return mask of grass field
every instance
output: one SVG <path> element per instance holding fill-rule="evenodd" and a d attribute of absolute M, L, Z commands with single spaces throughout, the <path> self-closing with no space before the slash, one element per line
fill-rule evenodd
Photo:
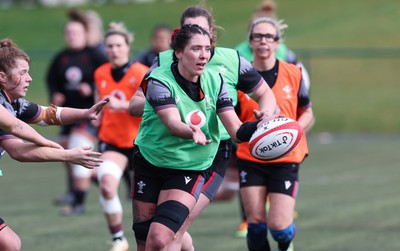
<path fill-rule="evenodd" d="M 313 133 L 310 137 L 311 155 L 302 166 L 300 173 L 300 189 L 297 207 L 299 216 L 296 220 L 298 231 L 295 241 L 296 251 L 331 251 L 400 250 L 400 219 L 397 214 L 400 204 L 397 172 L 400 159 L 399 155 L 394 153 L 400 139 L 399 134 L 342 134 L 327 138 Z M 51 199 L 64 192 L 64 173 L 61 164 L 23 164 L 12 161 L 7 158 L 0 163 L 4 176 L 0 178 L 0 193 L 1 209 L 0 214 L 13 229 L 19 233 L 23 241 L 24 250 L 34 251 L 53 250 L 57 251 L 86 250 L 91 251 L 108 250 L 109 235 L 97 201 L 98 193 L 97 187 L 93 186 L 89 195 L 86 215 L 74 218 L 59 217 L 59 209 L 51 205 Z M 211 204 L 194 224 L 190 230 L 193 236 L 197 250 L 240 251 L 246 250 L 245 240 L 235 238 L 234 234 L 240 220 L 237 200 L 235 200 L 227 202 L 218 202 Z M 130 202 L 124 201 L 124 220 L 126 235 L 130 238 L 131 245 L 134 246 L 133 234 L 130 229 L 131 221 Z M 120 194 L 122 198 L 126 191 L 123 185 Z M 327 144 L 318 143 L 327 140 L 331 142 Z"/>
<path fill-rule="evenodd" d="M 299 218 L 295 220 L 298 228 L 295 243 L 296 251 L 345 251 L 400 250 L 400 231 L 398 173 L 400 133 L 399 99 L 400 35 L 397 22 L 400 11 L 400 0 L 332 1 L 308 0 L 298 1 L 278 0 L 278 13 L 289 25 L 286 35 L 287 44 L 299 53 L 310 71 L 312 84 L 311 95 L 317 122 L 310 137 L 311 155 L 302 166 L 300 173 L 300 189 L 297 207 Z M 59 216 L 59 208 L 52 206 L 51 200 L 65 191 L 65 176 L 62 163 L 29 164 L 15 162 L 6 155 L 0 162 L 4 176 L 0 177 L 0 215 L 23 239 L 23 250 L 33 251 L 108 250 L 109 234 L 97 200 L 99 191 L 94 185 L 89 193 L 86 216 L 77 218 L 67 218 Z M 66 8 L 13 8 L 0 11 L 0 38 L 11 37 L 32 56 L 31 73 L 33 79 L 28 96 L 29 100 L 43 104 L 48 102 L 44 79 L 50 57 L 63 46 L 61 29 L 64 22 Z M 179 13 L 187 6 L 199 2 L 191 0 L 159 1 L 149 4 L 134 4 L 94 6 L 82 7 L 96 9 L 107 23 L 113 20 L 124 21 L 136 36 L 133 54 L 147 46 L 150 27 L 160 22 L 168 23 L 173 27 L 177 26 Z M 246 250 L 245 240 L 233 237 L 240 220 L 237 200 L 211 204 L 189 230 L 193 236 L 197 250 L 238 251 Z M 219 46 L 233 47 L 245 38 L 247 22 L 251 13 L 260 0 L 208 0 L 207 5 L 212 7 L 217 24 L 225 29 L 220 34 Z M 124 205 L 125 232 L 134 247 L 131 227 L 130 204 L 125 200 Z M 55 137 L 56 128 L 38 129 L 49 137 Z M 320 132 L 335 132 L 333 138 Z M 125 186 L 121 187 L 121 198 L 126 193 Z"/>

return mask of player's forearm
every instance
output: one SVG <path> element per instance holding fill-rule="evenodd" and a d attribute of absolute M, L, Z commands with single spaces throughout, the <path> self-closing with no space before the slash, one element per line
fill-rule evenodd
<path fill-rule="evenodd" d="M 64 125 L 66 125 L 74 123 L 79 121 L 88 119 L 88 109 L 78 109 L 66 107 L 64 107 L 61 112 L 61 123 Z"/>
<path fill-rule="evenodd" d="M 267 116 L 269 116 L 275 113 L 276 107 L 276 101 L 275 96 L 272 91 L 269 87 L 259 99 L 258 102 L 260 109 L 261 112 Z"/>
<path fill-rule="evenodd" d="M 19 145 L 15 151 L 11 150 L 7 151 L 12 158 L 18 161 L 23 162 L 50 162 L 63 161 L 67 161 L 68 158 L 66 150 L 47 147 L 38 146 L 31 143 L 24 143 Z"/>
<path fill-rule="evenodd" d="M 309 107 L 302 113 L 300 115 L 297 122 L 298 122 L 305 132 L 308 132 L 313 126 L 315 122 L 315 120 L 312 108 L 310 107 Z"/>
<path fill-rule="evenodd" d="M 21 120 L 15 119 L 16 120 L 14 124 L 11 128 L 10 133 L 18 137 L 41 146 L 48 146 L 49 142 L 48 140 L 41 135 L 35 130 L 30 126 Z"/>

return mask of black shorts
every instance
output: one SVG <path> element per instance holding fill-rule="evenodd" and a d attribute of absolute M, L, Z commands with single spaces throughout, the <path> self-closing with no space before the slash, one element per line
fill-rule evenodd
<path fill-rule="evenodd" d="M 203 171 L 197 171 L 183 170 L 168 168 L 161 168 L 153 165 L 144 158 L 140 151 L 135 151 L 133 162 L 133 166 L 132 191 L 131 195 L 133 199 L 146 202 L 157 203 L 161 190 L 178 189 L 186 192 L 194 196 L 197 201 L 204 183 Z"/>
<path fill-rule="evenodd" d="M 219 145 L 217 153 L 214 159 L 212 165 L 204 173 L 205 179 L 205 183 L 203 187 L 202 192 L 208 199 L 212 200 L 217 192 L 222 182 L 225 175 L 227 168 L 231 165 L 231 161 L 233 145 L 232 140 L 222 140 Z"/>
<path fill-rule="evenodd" d="M 257 186 L 263 186 L 267 187 L 267 193 L 279 193 L 288 195 L 294 198 L 298 197 L 297 196 L 298 186 L 298 178 L 299 164 L 291 163 L 284 163 L 264 164 L 246 161 L 239 159 L 237 161 L 237 166 L 239 173 L 240 183 L 240 187 Z"/>
<path fill-rule="evenodd" d="M 100 152 L 103 153 L 106 151 L 112 151 L 120 153 L 128 158 L 128 169 L 131 170 L 132 170 L 133 162 L 133 157 L 135 149 L 134 147 L 128 148 L 120 148 L 111 144 L 109 144 L 103 141 L 99 141 L 98 147 Z"/>

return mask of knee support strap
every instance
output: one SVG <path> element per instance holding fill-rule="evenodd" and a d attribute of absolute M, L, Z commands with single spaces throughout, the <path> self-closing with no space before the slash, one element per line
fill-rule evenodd
<path fill-rule="evenodd" d="M 94 147 L 94 143 L 87 137 L 77 133 L 72 133 L 69 139 L 68 146 L 69 149 L 81 146 L 89 146 Z M 72 171 L 73 177 L 78 178 L 87 178 L 91 177 L 92 173 L 92 170 L 86 168 L 80 165 L 72 164 L 71 167 L 72 167 Z"/>
<path fill-rule="evenodd" d="M 247 239 L 247 243 L 249 250 L 267 250 L 266 246 L 267 244 L 269 248 L 269 245 L 267 242 L 267 225 L 263 224 L 249 223 L 248 226 Z"/>
<path fill-rule="evenodd" d="M 109 160 L 105 160 L 104 162 L 100 164 L 100 165 L 97 169 L 97 177 L 98 181 L 101 181 L 102 177 L 106 174 L 109 174 L 113 176 L 119 181 L 123 173 L 119 165 L 114 162 Z"/>
<path fill-rule="evenodd" d="M 119 213 L 123 211 L 122 207 L 118 194 L 116 194 L 113 198 L 109 200 L 105 199 L 102 195 L 100 195 L 99 200 L 102 207 L 103 212 L 107 214 Z"/>
<path fill-rule="evenodd" d="M 179 202 L 173 200 L 169 200 L 160 204 L 157 208 L 153 221 L 153 222 L 157 222 L 164 225 L 170 229 L 171 229 L 175 234 L 183 224 L 189 214 L 189 210 L 186 206 Z"/>
<path fill-rule="evenodd" d="M 132 229 L 134 232 L 136 240 L 145 241 L 146 241 L 150 226 L 153 220 L 153 217 L 152 219 L 142 222 L 132 224 Z"/>
<path fill-rule="evenodd" d="M 291 241 L 294 237 L 296 232 L 296 228 L 293 222 L 290 226 L 282 230 L 270 230 L 271 234 L 275 241 L 276 241 L 279 243 L 287 243 Z"/>

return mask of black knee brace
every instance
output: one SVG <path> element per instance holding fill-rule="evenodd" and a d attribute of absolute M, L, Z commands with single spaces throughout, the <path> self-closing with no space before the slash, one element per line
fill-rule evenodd
<path fill-rule="evenodd" d="M 150 226 L 150 223 L 151 225 L 153 219 L 151 219 L 146 221 L 137 223 L 133 223 L 132 228 L 132 229 L 134 232 L 136 240 L 146 241 Z"/>
<path fill-rule="evenodd" d="M 189 210 L 186 206 L 179 202 L 173 200 L 169 200 L 169 201 L 164 202 L 158 206 L 155 215 L 153 219 L 153 222 L 157 222 L 164 225 L 170 229 L 171 229 L 175 234 L 183 224 L 189 214 Z"/>

